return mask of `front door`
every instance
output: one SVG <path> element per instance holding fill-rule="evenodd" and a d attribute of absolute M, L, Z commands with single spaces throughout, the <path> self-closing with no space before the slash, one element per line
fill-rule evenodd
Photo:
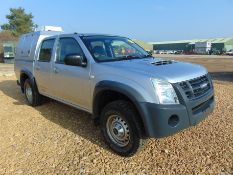
<path fill-rule="evenodd" d="M 56 53 L 56 58 L 53 65 L 53 71 L 51 75 L 52 75 L 51 82 L 52 83 L 54 92 L 59 99 L 64 100 L 72 104 L 80 107 L 87 110 L 90 109 L 90 80 L 89 78 L 90 66 L 85 67 L 65 65 L 64 60 L 67 55 L 75 54 L 85 56 L 78 42 L 75 38 L 71 37 L 60 37 L 58 41 Z"/>

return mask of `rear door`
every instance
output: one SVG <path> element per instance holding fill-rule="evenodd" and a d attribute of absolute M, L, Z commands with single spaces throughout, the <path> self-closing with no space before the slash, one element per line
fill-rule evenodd
<path fill-rule="evenodd" d="M 34 66 L 34 71 L 36 79 L 36 81 L 39 91 L 40 92 L 47 95 L 52 95 L 51 79 L 52 65 L 52 61 L 55 54 L 54 53 L 55 38 L 51 38 L 43 40 L 42 45 L 41 43 L 39 54 Z"/>
<path fill-rule="evenodd" d="M 52 75 L 51 82 L 53 86 L 53 90 L 57 97 L 60 99 L 82 108 L 87 111 L 90 107 L 90 80 L 89 76 L 90 70 L 90 64 L 87 65 L 87 67 L 74 66 L 66 65 L 64 64 L 64 60 L 67 55 L 74 54 L 85 56 L 81 48 L 77 39 L 73 37 L 60 37 L 57 42 L 56 57 L 53 66 L 53 70 Z"/>

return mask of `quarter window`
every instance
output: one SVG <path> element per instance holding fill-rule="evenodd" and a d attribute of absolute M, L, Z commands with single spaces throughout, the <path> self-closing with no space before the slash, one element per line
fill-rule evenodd
<path fill-rule="evenodd" d="M 60 38 L 59 41 L 58 45 L 57 50 L 56 62 L 59 63 L 64 64 L 64 60 L 67 55 L 79 55 L 83 56 L 83 54 L 82 50 L 77 41 L 73 38 Z"/>
<path fill-rule="evenodd" d="M 52 56 L 54 43 L 55 41 L 55 39 L 50 39 L 48 40 L 44 40 L 42 43 L 39 56 L 39 61 L 48 62 L 50 62 Z"/>

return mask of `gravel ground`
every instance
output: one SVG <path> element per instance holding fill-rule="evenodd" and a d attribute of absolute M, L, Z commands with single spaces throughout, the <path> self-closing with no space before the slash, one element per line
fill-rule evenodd
<path fill-rule="evenodd" d="M 0 76 L 10 76 L 14 75 L 14 69 L 13 64 L 6 64 L 0 63 Z"/>
<path fill-rule="evenodd" d="M 118 173 L 121 174 L 127 173 L 140 174 L 153 174 L 157 173 L 164 174 L 218 174 L 222 172 L 229 173 L 233 173 L 233 137 L 232 133 L 233 123 L 232 113 L 233 114 L 232 94 L 233 84 L 223 84 L 215 83 L 216 99 L 217 103 L 215 113 L 198 125 L 170 137 L 158 140 L 150 139 L 144 149 L 135 156 L 131 158 L 123 158 L 114 154 L 107 148 L 99 131 L 99 128 L 94 126 L 88 114 L 54 101 L 48 102 L 42 106 L 34 108 L 25 105 L 25 100 L 18 87 L 16 86 L 14 77 L 0 77 L 0 153 L 0 174 L 79 174 L 104 174 Z"/>
<path fill-rule="evenodd" d="M 93 122 L 88 114 L 65 105 L 54 101 L 50 101 L 39 107 L 33 108 L 26 105 L 24 97 L 20 90 L 16 85 L 16 80 L 14 76 L 0 76 L 0 164 L 0 174 L 102 174 L 223 174 L 221 175 L 233 174 L 233 105 L 232 101 L 233 97 L 233 83 L 217 81 L 214 82 L 216 97 L 216 108 L 213 114 L 208 118 L 196 126 L 188 129 L 173 136 L 158 140 L 154 139 L 150 139 L 143 150 L 133 157 L 129 158 L 123 158 L 113 153 L 105 144 L 98 127 L 94 126 Z"/>

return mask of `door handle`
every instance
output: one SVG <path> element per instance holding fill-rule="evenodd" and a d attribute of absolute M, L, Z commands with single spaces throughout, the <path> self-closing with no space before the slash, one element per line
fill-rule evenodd
<path fill-rule="evenodd" d="M 59 73 L 58 68 L 54 67 L 53 71 L 54 69 L 54 73 Z"/>

